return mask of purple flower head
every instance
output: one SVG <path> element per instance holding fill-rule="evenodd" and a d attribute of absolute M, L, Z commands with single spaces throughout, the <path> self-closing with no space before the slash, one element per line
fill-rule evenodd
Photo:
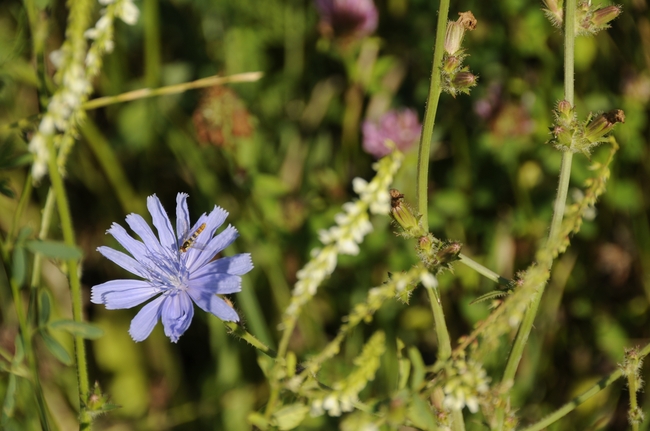
<path fill-rule="evenodd" d="M 418 119 L 416 111 L 412 109 L 403 109 L 399 111 L 395 110 L 388 111 L 375 122 L 368 120 L 364 121 L 362 126 L 363 138 L 363 147 L 366 152 L 379 159 L 392 151 L 386 145 L 387 140 L 392 140 L 400 151 L 407 151 L 419 139 L 422 127 Z"/>
<path fill-rule="evenodd" d="M 147 339 L 160 318 L 163 323 L 165 333 L 174 343 L 188 329 L 194 313 L 193 302 L 205 311 L 211 313 L 225 321 L 239 321 L 239 315 L 219 295 L 241 291 L 241 276 L 254 268 L 249 254 L 240 254 L 230 257 L 214 259 L 217 254 L 233 242 L 238 235 L 237 230 L 230 225 L 217 235 L 214 234 L 229 214 L 217 205 L 211 213 L 201 215 L 195 225 L 191 228 L 186 194 L 180 192 L 177 196 L 176 223 L 176 233 L 158 198 L 154 195 L 148 197 L 147 206 L 158 234 L 157 238 L 150 227 L 139 214 L 131 214 L 126 217 L 126 222 L 142 241 L 135 239 L 121 226 L 114 223 L 108 231 L 132 256 L 102 245 L 97 250 L 105 257 L 144 280 L 114 280 L 91 287 L 91 301 L 96 304 L 104 304 L 107 309 L 124 309 L 136 306 L 155 297 L 139 311 L 131 323 L 129 333 L 136 342 Z"/>
<path fill-rule="evenodd" d="M 372 0 L 315 0 L 321 16 L 320 24 L 321 32 L 326 36 L 333 36 L 344 38 L 350 37 L 357 38 L 361 38 L 374 32 L 378 23 L 378 12 Z"/>

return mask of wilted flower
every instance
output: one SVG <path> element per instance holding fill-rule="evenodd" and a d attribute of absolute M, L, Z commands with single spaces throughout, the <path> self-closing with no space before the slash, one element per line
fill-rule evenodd
<path fill-rule="evenodd" d="M 392 141 L 400 151 L 406 151 L 419 139 L 422 127 L 418 119 L 416 111 L 411 109 L 404 109 L 399 111 L 393 110 L 387 112 L 376 122 L 365 120 L 362 127 L 363 135 L 363 147 L 366 152 L 377 158 L 380 158 L 390 153 L 391 149 L 386 145 L 386 141 Z"/>
<path fill-rule="evenodd" d="M 361 38 L 374 32 L 378 23 L 378 12 L 375 5 L 372 0 L 315 0 L 321 16 L 319 26 L 322 33 L 326 36 Z"/>
<path fill-rule="evenodd" d="M 192 116 L 198 139 L 200 143 L 209 143 L 221 147 L 235 146 L 238 139 L 251 136 L 253 132 L 250 115 L 244 103 L 233 89 L 222 86 L 213 86 L 205 92 Z"/>
<path fill-rule="evenodd" d="M 122 309 L 134 307 L 152 298 L 157 297 L 144 306 L 131 322 L 129 333 L 136 342 L 146 339 L 161 318 L 165 333 L 174 343 L 188 329 L 194 313 L 192 301 L 202 309 L 226 321 L 239 321 L 239 315 L 219 295 L 241 291 L 241 276 L 254 268 L 248 253 L 218 259 L 214 257 L 234 241 L 238 235 L 237 230 L 230 225 L 217 235 L 215 233 L 229 214 L 217 205 L 211 213 L 202 215 L 191 229 L 186 194 L 180 192 L 177 197 L 176 221 L 176 234 L 158 198 L 154 195 L 147 198 L 147 205 L 158 234 L 158 238 L 140 215 L 132 213 L 126 217 L 127 223 L 142 241 L 135 240 L 122 226 L 114 223 L 108 231 L 132 256 L 105 246 L 96 249 L 105 257 L 144 280 L 114 280 L 92 287 L 91 302 L 98 304 L 105 304 L 107 309 Z"/>

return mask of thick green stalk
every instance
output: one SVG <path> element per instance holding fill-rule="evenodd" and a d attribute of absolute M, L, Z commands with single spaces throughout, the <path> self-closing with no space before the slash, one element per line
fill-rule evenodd
<path fill-rule="evenodd" d="M 428 231 L 428 175 L 432 136 L 441 90 L 441 72 L 442 62 L 449 9 L 449 0 L 441 0 L 438 12 L 438 16 L 429 92 L 425 110 L 425 114 L 418 152 L 417 186 L 416 188 L 418 213 L 420 214 L 422 226 Z M 451 355 L 451 346 L 442 308 L 436 293 L 431 289 L 427 289 L 430 297 L 431 303 L 439 345 L 439 359 L 448 359 Z M 453 411 L 453 431 L 460 431 L 464 430 L 462 411 Z"/>
<path fill-rule="evenodd" d="M 421 222 L 425 229 L 428 230 L 428 174 L 432 136 L 439 99 L 441 92 L 441 71 L 444 46 L 449 8 L 449 0 L 441 0 L 439 8 L 431 76 L 429 93 L 425 110 L 425 115 L 418 153 L 417 190 L 417 199 L 418 211 L 421 216 Z"/>
<path fill-rule="evenodd" d="M 505 369 L 502 382 L 506 383 L 513 381 L 534 321 L 546 285 L 542 282 L 538 288 L 532 301 L 524 316 L 523 320 L 518 332 Z M 564 56 L 564 80 L 565 98 L 573 107 L 574 103 L 574 65 L 575 43 L 575 24 L 576 0 L 567 0 L 565 4 L 564 33 L 565 51 Z M 572 152 L 564 152 L 563 156 L 556 200 L 554 206 L 554 213 L 550 231 L 546 244 L 552 243 L 559 233 L 564 214 L 571 171 Z M 537 264 L 543 266 L 550 272 L 552 261 L 550 257 Z M 500 410 L 500 423 L 502 423 L 503 416 L 503 410 Z"/>
<path fill-rule="evenodd" d="M 55 195 L 64 241 L 69 246 L 76 246 L 72 221 L 66 191 L 57 164 L 57 154 L 50 140 L 48 166 L 51 183 Z M 75 335 L 74 340 L 80 407 L 79 419 L 80 423 L 80 430 L 90 430 L 92 418 L 87 408 L 87 404 L 89 397 L 89 382 L 86 359 L 84 339 Z M 77 322 L 83 322 L 82 307 L 82 295 L 78 262 L 75 258 L 66 261 L 71 292 L 73 319 Z"/>

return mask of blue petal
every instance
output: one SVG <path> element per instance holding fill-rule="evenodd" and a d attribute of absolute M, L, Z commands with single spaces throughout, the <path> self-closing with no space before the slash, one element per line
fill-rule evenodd
<path fill-rule="evenodd" d="M 146 256 L 146 248 L 142 242 L 135 239 L 120 225 L 114 222 L 111 227 L 106 231 L 111 235 L 136 259 L 139 260 L 144 256 Z"/>
<path fill-rule="evenodd" d="M 148 274 L 142 264 L 124 253 L 118 251 L 106 246 L 101 246 L 97 248 L 98 253 L 99 252 L 108 259 L 112 261 L 124 269 L 130 272 L 143 278 L 148 278 Z"/>
<path fill-rule="evenodd" d="M 139 304 L 149 299 L 158 293 L 156 289 L 148 282 L 137 280 L 128 280 L 113 280 L 91 287 L 91 302 L 98 304 L 105 304 L 107 309 L 119 309 L 130 308 Z"/>
<path fill-rule="evenodd" d="M 189 296 L 184 293 L 168 296 L 161 307 L 161 315 L 166 337 L 167 335 L 172 342 L 177 342 L 179 338 L 187 329 L 191 323 L 194 312 L 193 304 Z"/>
<path fill-rule="evenodd" d="M 233 308 L 228 305 L 225 301 L 214 294 L 205 290 L 193 289 L 189 289 L 187 292 L 198 306 L 205 311 L 211 313 L 216 316 L 225 321 L 239 321 L 239 317 Z"/>
<path fill-rule="evenodd" d="M 216 236 L 210 239 L 210 240 L 200 255 L 196 257 L 196 260 L 187 260 L 187 266 L 191 273 L 192 272 L 197 270 L 213 259 L 215 255 L 227 247 L 238 237 L 238 233 L 236 229 L 230 225 Z"/>
<path fill-rule="evenodd" d="M 253 269 L 253 264 L 249 253 L 244 253 L 233 256 L 221 258 L 210 262 L 198 269 L 192 273 L 192 278 L 201 277 L 210 273 L 219 273 L 237 275 L 244 275 Z"/>
<path fill-rule="evenodd" d="M 160 242 L 144 219 L 140 215 L 132 213 L 125 218 L 131 228 L 143 241 L 148 250 L 156 255 L 161 255 L 165 256 L 169 253 L 169 249 L 165 249 L 161 246 Z"/>
<path fill-rule="evenodd" d="M 169 218 L 157 196 L 155 194 L 147 198 L 147 207 L 152 217 L 153 223 L 157 230 L 161 246 L 173 249 L 177 249 L 177 242 Z"/>
<path fill-rule="evenodd" d="M 236 275 L 213 273 L 209 273 L 199 277 L 192 276 L 188 283 L 189 289 L 194 289 L 205 290 L 211 293 L 226 294 L 233 293 L 241 291 L 241 277 Z"/>
<path fill-rule="evenodd" d="M 165 296 L 160 296 L 143 307 L 137 314 L 131 322 L 129 332 L 133 340 L 137 342 L 142 341 L 148 337 L 157 323 L 160 316 L 162 302 L 166 299 Z"/>
<path fill-rule="evenodd" d="M 185 193 L 178 193 L 176 201 L 177 202 L 176 213 L 176 231 L 178 240 L 185 239 L 189 236 L 190 220 L 188 207 L 186 202 L 188 195 Z"/>

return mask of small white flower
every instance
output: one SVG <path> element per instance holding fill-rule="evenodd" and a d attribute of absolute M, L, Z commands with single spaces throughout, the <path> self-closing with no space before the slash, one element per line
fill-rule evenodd
<path fill-rule="evenodd" d="M 134 25 L 137 21 L 139 17 L 139 9 L 135 6 L 131 0 L 123 0 L 117 10 L 116 15 L 124 22 L 129 25 Z"/>
<path fill-rule="evenodd" d="M 423 285 L 427 288 L 429 288 L 434 289 L 438 287 L 438 282 L 436 278 L 431 273 L 427 271 L 423 271 L 421 275 L 421 281 Z"/>
<path fill-rule="evenodd" d="M 40 181 L 44 177 L 47 172 L 47 166 L 49 154 L 45 138 L 41 133 L 37 132 L 33 137 L 28 146 L 30 152 L 35 155 L 32 167 L 32 174 L 36 182 Z"/>
<path fill-rule="evenodd" d="M 60 49 L 52 51 L 49 55 L 49 58 L 52 63 L 56 69 L 59 69 L 63 61 L 63 53 L 61 49 Z"/>

